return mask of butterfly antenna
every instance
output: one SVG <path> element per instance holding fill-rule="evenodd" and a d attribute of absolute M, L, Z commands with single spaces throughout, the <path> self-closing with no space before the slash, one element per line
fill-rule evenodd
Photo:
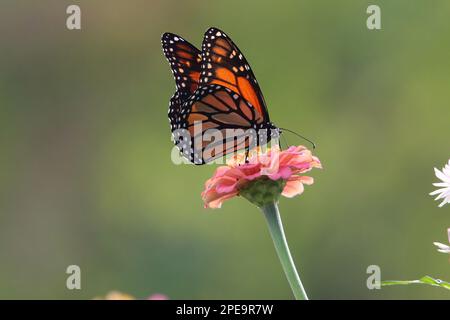
<path fill-rule="evenodd" d="M 280 144 L 281 146 L 281 141 L 283 141 L 287 149 L 289 145 L 289 144 L 288 140 L 285 135 L 281 135 Z"/>
<path fill-rule="evenodd" d="M 305 137 L 291 130 L 284 128 L 280 128 L 281 130 L 289 132 L 307 141 L 311 144 L 313 149 L 315 149 L 316 148 L 316 144 L 312 141 Z"/>

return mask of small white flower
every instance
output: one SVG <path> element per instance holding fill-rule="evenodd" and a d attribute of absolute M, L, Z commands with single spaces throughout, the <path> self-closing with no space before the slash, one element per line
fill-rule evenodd
<path fill-rule="evenodd" d="M 440 207 L 441 207 L 447 203 L 450 203 L 450 159 L 449 161 L 441 171 L 435 168 L 434 168 L 437 179 L 438 178 L 443 181 L 438 183 L 433 183 L 433 185 L 441 188 L 429 193 L 433 196 L 436 195 L 438 196 L 434 199 L 437 200 L 441 199 L 443 200 L 439 206 Z"/>
<path fill-rule="evenodd" d="M 446 253 L 450 253 L 450 246 L 448 245 L 443 244 L 439 242 L 433 242 L 433 244 L 437 247 L 439 252 Z M 449 241 L 450 244 L 450 228 L 447 229 Z"/>

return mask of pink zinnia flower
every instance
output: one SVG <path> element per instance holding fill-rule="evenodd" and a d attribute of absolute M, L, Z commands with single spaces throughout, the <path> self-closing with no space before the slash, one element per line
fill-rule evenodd
<path fill-rule="evenodd" d="M 206 207 L 213 208 L 220 208 L 224 201 L 239 195 L 246 197 L 251 196 L 250 201 L 258 205 L 262 201 L 264 201 L 264 193 L 272 193 L 276 194 L 278 189 L 278 194 L 291 198 L 302 193 L 304 189 L 304 184 L 309 185 L 313 184 L 313 178 L 302 174 L 314 168 L 321 168 L 321 164 L 318 158 L 312 155 L 311 151 L 303 146 L 291 146 L 287 150 L 281 151 L 276 147 L 269 150 L 265 153 L 261 153 L 259 149 L 245 161 L 244 155 L 239 155 L 231 159 L 226 166 L 218 167 L 212 178 L 206 181 L 204 190 L 202 196 Z M 252 187 L 257 188 L 251 193 L 245 191 Z"/>

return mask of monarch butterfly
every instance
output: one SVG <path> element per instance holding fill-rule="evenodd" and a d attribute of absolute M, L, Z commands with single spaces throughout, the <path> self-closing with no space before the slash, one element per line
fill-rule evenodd
<path fill-rule="evenodd" d="M 222 31 L 216 28 L 209 28 L 204 35 L 201 51 L 180 36 L 170 33 L 163 33 L 162 42 L 163 51 L 171 67 L 176 85 L 176 91 L 170 100 L 168 115 L 174 142 L 184 157 L 194 164 L 204 164 L 218 158 L 243 149 L 247 152 L 254 146 L 266 144 L 273 138 L 279 136 L 280 131 L 270 120 L 267 107 L 257 81 L 247 61 L 242 53 L 229 37 Z M 230 130 L 234 130 L 234 134 L 229 134 Z"/>

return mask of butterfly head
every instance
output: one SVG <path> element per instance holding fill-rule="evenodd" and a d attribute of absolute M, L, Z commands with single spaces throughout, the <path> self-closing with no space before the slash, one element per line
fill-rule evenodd
<path fill-rule="evenodd" d="M 261 124 L 255 128 L 257 132 L 258 138 L 260 144 L 265 144 L 269 142 L 270 140 L 277 139 L 280 137 L 281 131 L 276 125 L 271 122 L 266 122 Z"/>

